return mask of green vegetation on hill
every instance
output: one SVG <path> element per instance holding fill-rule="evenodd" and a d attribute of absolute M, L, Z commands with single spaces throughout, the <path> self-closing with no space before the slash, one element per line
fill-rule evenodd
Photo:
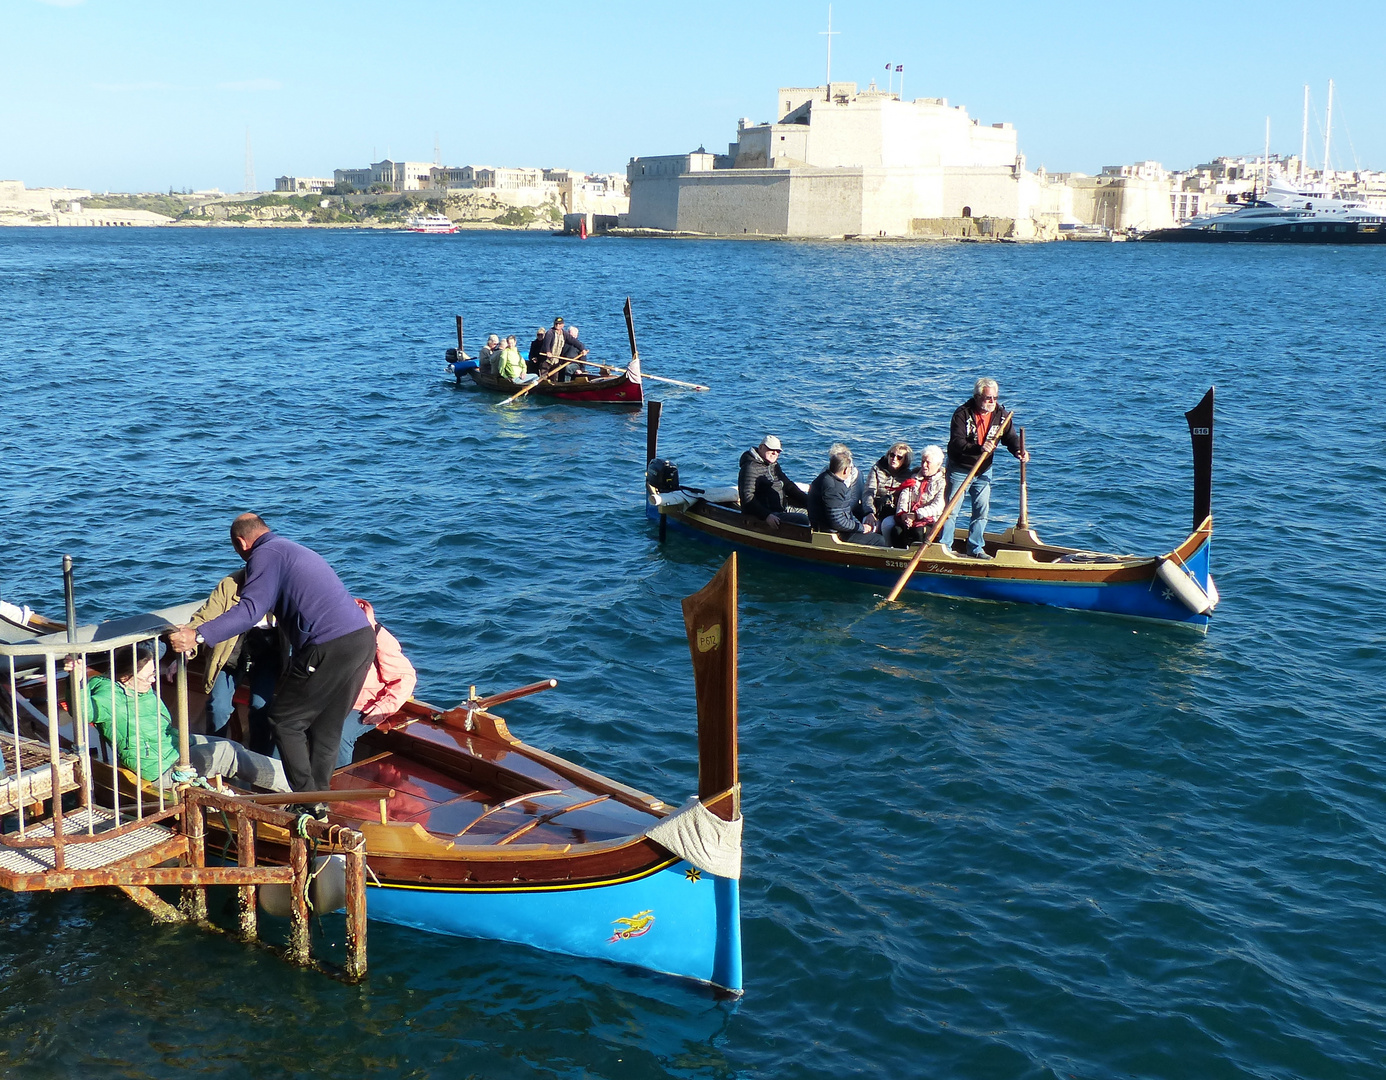
<path fill-rule="evenodd" d="M 113 209 L 150 211 L 175 219 L 184 215 L 193 200 L 189 197 L 172 194 L 159 194 L 110 194 L 103 196 L 92 196 L 81 200 L 82 205 L 94 209 Z"/>

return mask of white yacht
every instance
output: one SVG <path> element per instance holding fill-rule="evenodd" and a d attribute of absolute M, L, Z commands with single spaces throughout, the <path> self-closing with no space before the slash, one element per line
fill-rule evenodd
<path fill-rule="evenodd" d="M 1270 181 L 1267 191 L 1232 211 L 1195 218 L 1182 227 L 1155 230 L 1141 237 L 1144 241 L 1171 242 L 1261 242 L 1335 244 L 1386 243 L 1386 212 L 1372 209 L 1363 201 L 1337 198 L 1324 186 L 1300 187 L 1276 176 Z"/>

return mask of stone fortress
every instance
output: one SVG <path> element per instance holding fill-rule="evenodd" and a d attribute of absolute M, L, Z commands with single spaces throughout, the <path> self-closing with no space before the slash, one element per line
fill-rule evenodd
<path fill-rule="evenodd" d="M 1167 172 L 1156 162 L 1106 167 L 1098 174 L 1029 172 L 1010 123 L 984 125 L 941 97 L 904 100 L 897 94 L 833 81 L 827 87 L 783 88 L 777 93 L 774 122 L 754 124 L 744 118 L 726 155 L 699 150 L 687 154 L 632 158 L 627 167 L 631 208 L 620 224 L 633 229 L 727 236 L 837 237 L 986 236 L 1015 239 L 1053 239 L 1085 226 L 1112 233 L 1169 227 L 1228 205 L 1228 199 L 1265 185 L 1266 162 L 1223 158 L 1185 172 Z M 1343 191 L 1386 205 L 1386 173 L 1358 173 L 1336 177 Z M 1272 159 L 1270 166 L 1294 176 L 1298 159 Z"/>
<path fill-rule="evenodd" d="M 1008 222 L 1006 232 L 1022 239 L 1055 234 L 1061 221 L 1072 217 L 1071 189 L 1028 171 L 1010 123 L 982 125 L 962 108 L 935 97 L 904 101 L 897 95 L 843 81 L 825 87 L 780 89 L 776 98 L 776 122 L 756 124 L 744 119 L 726 155 L 698 151 L 684 155 L 632 158 L 628 166 L 631 210 L 621 223 L 629 227 L 722 235 L 825 236 L 913 236 L 937 234 L 947 219 L 984 219 Z"/>

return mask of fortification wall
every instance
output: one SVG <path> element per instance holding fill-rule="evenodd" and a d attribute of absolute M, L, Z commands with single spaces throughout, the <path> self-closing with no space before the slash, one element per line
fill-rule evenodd
<path fill-rule="evenodd" d="M 997 167 L 951 168 L 944 173 L 942 198 L 942 216 L 957 216 L 1015 218 L 1028 215 L 1028 210 L 1022 215 L 1020 201 L 1020 183 L 1011 169 Z"/>
<path fill-rule="evenodd" d="M 681 179 L 678 175 L 662 174 L 633 176 L 630 183 L 629 209 L 623 223 L 626 227 L 658 229 L 674 231 L 679 229 L 679 192 Z"/>
<path fill-rule="evenodd" d="M 786 235 L 807 237 L 858 234 L 863 231 L 863 169 L 834 169 L 830 170 L 796 170 L 791 176 Z"/>
<path fill-rule="evenodd" d="M 789 235 L 790 175 L 787 170 L 726 170 L 715 173 L 691 174 L 681 178 L 677 188 L 676 230 L 723 235 Z M 632 185 L 632 203 L 636 188 Z"/>

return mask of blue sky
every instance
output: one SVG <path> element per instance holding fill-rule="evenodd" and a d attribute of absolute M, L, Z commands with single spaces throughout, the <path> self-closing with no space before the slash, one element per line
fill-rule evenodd
<path fill-rule="evenodd" d="M 741 116 L 769 120 L 777 86 L 822 83 L 827 4 L 710 0 L 685 5 L 607 0 L 599 4 L 406 0 L 384 3 L 210 5 L 122 0 L 0 0 L 0 179 L 107 190 L 241 189 L 247 126 L 261 190 L 280 174 L 319 175 L 381 157 L 431 161 L 436 135 L 446 164 L 486 163 L 622 170 L 629 156 L 725 148 Z M 1329 77 L 1336 80 L 1333 165 L 1386 169 L 1386 67 L 1378 51 L 1386 30 L 1386 4 L 1351 5 L 1368 13 L 1332 17 L 1301 3 L 968 3 L 836 0 L 833 78 L 865 83 L 884 76 L 886 61 L 905 64 L 905 96 L 944 96 L 984 122 L 1011 121 L 1031 167 L 1096 172 L 1104 165 L 1153 158 L 1172 168 L 1192 165 L 1218 154 L 1259 154 L 1269 114 L 1273 151 L 1298 152 L 1303 83 L 1312 85 L 1311 161 L 1322 157 L 1322 117 Z"/>

